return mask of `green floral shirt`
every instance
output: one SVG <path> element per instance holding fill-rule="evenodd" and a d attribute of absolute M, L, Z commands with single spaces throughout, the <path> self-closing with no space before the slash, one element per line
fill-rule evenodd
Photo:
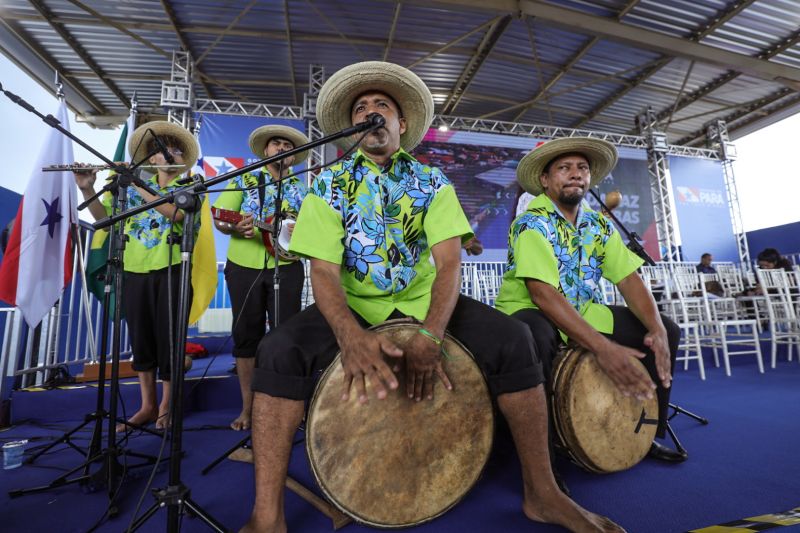
<path fill-rule="evenodd" d="M 525 281 L 531 279 L 542 281 L 556 288 L 587 322 L 600 332 L 609 333 L 613 332 L 613 315 L 603 303 L 603 295 L 600 285 L 600 277 L 605 278 L 615 284 L 639 268 L 644 262 L 626 247 L 613 225 L 601 214 L 584 206 L 580 207 L 575 226 L 568 221 L 546 195 L 540 195 L 529 204 L 526 211 L 514 220 L 509 232 L 508 264 L 495 306 L 509 315 L 523 309 L 537 307 L 531 300 Z"/>
<path fill-rule="evenodd" d="M 291 252 L 341 265 L 342 281 L 349 305 L 372 324 L 385 320 L 395 308 L 422 321 L 427 314 L 435 271 L 430 252 L 431 246 L 453 237 L 471 238 L 472 231 L 451 184 L 439 169 L 422 164 L 401 149 L 393 155 L 386 169 L 381 169 L 360 151 L 350 158 L 327 169 L 316 178 L 301 209 L 290 246 Z"/>
<path fill-rule="evenodd" d="M 125 220 L 125 234 L 129 236 L 123 256 L 124 268 L 125 272 L 145 273 L 165 268 L 170 265 L 170 257 L 172 266 L 180 262 L 180 248 L 179 244 L 170 245 L 167 241 L 173 223 L 171 218 L 163 215 L 154 209 L 150 209 L 137 214 Z M 183 176 L 177 176 L 164 187 L 159 187 L 157 174 L 144 181 L 155 191 L 162 196 L 184 187 L 176 182 Z M 135 187 L 128 187 L 128 209 L 140 206 L 146 203 Z M 107 213 L 111 216 L 112 202 L 112 196 L 109 192 L 103 195 L 102 201 Z M 175 222 L 174 226 L 176 235 L 183 235 L 183 222 Z M 196 235 L 200 225 L 199 212 L 195 218 L 195 229 Z M 170 256 L 170 247 L 172 251 Z"/>
<path fill-rule="evenodd" d="M 225 189 L 241 189 L 258 186 L 259 174 L 264 175 L 264 196 L 263 207 L 260 203 L 258 189 L 223 191 L 214 203 L 214 207 L 253 215 L 254 219 L 263 221 L 274 215 L 278 186 L 274 183 L 268 169 L 265 167 L 259 171 L 244 174 L 232 179 Z M 245 267 L 257 269 L 274 268 L 274 257 L 267 255 L 260 230 L 256 228 L 254 238 L 246 239 L 237 234 L 231 235 L 227 256 L 229 261 Z M 307 186 L 296 176 L 281 182 L 281 199 L 282 211 L 296 218 L 308 190 Z M 289 263 L 281 260 L 280 265 Z"/>

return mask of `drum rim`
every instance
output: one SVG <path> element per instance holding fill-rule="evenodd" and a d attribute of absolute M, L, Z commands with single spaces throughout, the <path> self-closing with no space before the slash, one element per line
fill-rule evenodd
<path fill-rule="evenodd" d="M 489 442 L 480 468 L 461 496 L 433 515 L 422 519 L 416 522 L 389 525 L 370 521 L 341 505 L 339 501 L 333 497 L 329 490 L 321 480 L 317 467 L 313 460 L 313 454 L 311 446 L 313 439 L 309 438 L 312 427 L 313 408 L 317 403 L 319 395 L 319 386 L 315 387 L 307 412 L 305 445 L 309 465 L 317 485 L 331 504 L 358 523 L 381 529 L 400 529 L 420 525 L 431 521 L 443 515 L 462 501 L 465 496 L 471 492 L 484 473 L 493 449 L 496 419 L 495 418 L 494 407 L 486 378 L 471 352 L 457 339 L 445 330 L 445 338 L 455 344 L 470 356 L 482 378 L 481 382 L 489 402 L 490 431 L 489 436 Z M 419 321 L 412 317 L 387 320 L 367 328 L 372 331 L 402 326 L 421 325 Z M 341 352 L 340 349 L 333 360 L 320 377 L 317 383 L 323 382 L 340 362 Z"/>

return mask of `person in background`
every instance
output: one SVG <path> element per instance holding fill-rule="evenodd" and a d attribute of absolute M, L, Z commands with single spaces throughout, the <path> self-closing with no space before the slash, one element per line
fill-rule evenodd
<path fill-rule="evenodd" d="M 716 269 L 712 266 L 713 256 L 709 253 L 704 253 L 701 257 L 700 263 L 696 267 L 697 272 L 707 274 L 712 274 L 717 272 Z"/>

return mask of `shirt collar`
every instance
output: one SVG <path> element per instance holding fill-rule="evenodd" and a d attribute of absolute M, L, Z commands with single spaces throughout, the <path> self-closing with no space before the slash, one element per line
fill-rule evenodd
<path fill-rule="evenodd" d="M 548 196 L 544 193 L 537 196 L 529 206 L 532 208 L 536 207 L 540 208 L 544 208 L 547 212 L 556 214 L 569 224 L 572 225 L 572 224 Z M 583 218 L 590 213 L 594 212 L 588 205 L 585 199 L 579 204 L 575 227 L 580 226 Z"/>
<path fill-rule="evenodd" d="M 397 161 L 401 159 L 411 162 L 416 162 L 416 159 L 407 152 L 401 147 L 391 156 L 391 163 L 388 168 L 391 168 L 395 165 Z M 356 165 L 364 163 L 371 164 L 369 165 L 378 168 L 378 167 L 359 147 L 354 156 L 354 164 Z"/>

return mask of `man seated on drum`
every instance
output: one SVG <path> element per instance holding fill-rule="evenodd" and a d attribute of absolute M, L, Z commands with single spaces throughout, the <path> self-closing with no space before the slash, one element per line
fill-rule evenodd
<path fill-rule="evenodd" d="M 242 412 L 230 425 L 233 430 L 250 430 L 252 403 L 251 385 L 257 345 L 265 334 L 267 321 L 271 329 L 300 311 L 305 274 L 302 262 L 279 260 L 280 284 L 279 308 L 280 316 L 276 322 L 274 279 L 275 258 L 267 251 L 260 230 L 254 227 L 254 221 L 266 221 L 275 215 L 278 186 L 274 181 L 290 174 L 293 164 L 299 164 L 307 157 L 308 151 L 269 164 L 260 170 L 240 175 L 232 180 L 214 203 L 214 207 L 245 215 L 238 223 L 217 219 L 214 225 L 223 233 L 231 236 L 225 270 L 225 276 L 231 299 L 233 319 L 232 333 L 234 345 L 232 351 L 235 360 L 242 398 Z M 249 137 L 250 150 L 260 159 L 273 156 L 309 142 L 303 133 L 291 127 L 280 125 L 265 125 L 254 130 Z M 295 176 L 281 182 L 281 211 L 294 219 L 308 190 L 305 182 Z M 289 232 L 293 231 L 293 222 L 286 221 Z"/>
<path fill-rule="evenodd" d="M 512 430 L 523 469 L 524 488 L 523 511 L 530 520 L 560 524 L 575 531 L 622 531 L 611 520 L 582 509 L 559 490 L 551 473 L 547 441 L 547 415 L 542 372 L 527 328 L 492 308 L 460 295 L 460 245 L 473 234 L 451 184 L 440 170 L 421 164 L 408 153 L 423 139 L 432 120 L 433 100 L 430 91 L 415 74 L 395 64 L 374 61 L 355 64 L 336 72 L 322 87 L 317 102 L 317 117 L 323 132 L 331 133 L 364 121 L 374 112 L 384 116 L 386 125 L 363 136 L 355 154 L 318 175 L 301 210 L 289 250 L 311 258 L 311 277 L 316 302 L 266 336 L 259 346 L 254 380 L 253 437 L 257 496 L 251 519 L 243 531 L 286 531 L 282 497 L 293 437 L 303 417 L 304 401 L 312 395 L 317 375 L 332 362 L 339 346 L 345 377 L 341 394 L 342 402 L 349 399 L 353 386 L 359 402 L 378 401 L 373 408 L 380 409 L 380 400 L 400 385 L 395 372 L 404 363 L 408 401 L 433 399 L 435 380 L 443 382 L 436 394 L 448 394 L 452 386 L 441 363 L 441 345 L 446 329 L 472 352 Z M 402 350 L 385 337 L 365 328 L 390 318 L 412 316 L 422 323 Z M 358 135 L 338 143 L 349 150 Z M 397 363 L 386 364 L 384 355 Z"/>
<path fill-rule="evenodd" d="M 517 168 L 517 178 L 521 186 L 536 197 L 513 222 L 509 234 L 508 266 L 495 304 L 498 309 L 528 324 L 549 381 L 553 360 L 562 341 L 574 343 L 594 353 L 598 364 L 624 395 L 641 399 L 657 396 L 659 409 L 658 437 L 663 437 L 666 426 L 672 370 L 680 337 L 680 328 L 668 318 L 660 315 L 653 298 L 636 271 L 644 262 L 626 247 L 610 221 L 581 202 L 589 189 L 601 181 L 616 166 L 617 150 L 611 143 L 595 138 L 561 138 L 542 144 L 524 157 Z M 605 306 L 599 284 L 601 276 L 617 285 L 628 306 Z M 686 457 L 654 441 L 649 456 L 669 461 L 683 461 Z M 646 375 L 632 359 L 640 359 L 650 374 Z"/>

